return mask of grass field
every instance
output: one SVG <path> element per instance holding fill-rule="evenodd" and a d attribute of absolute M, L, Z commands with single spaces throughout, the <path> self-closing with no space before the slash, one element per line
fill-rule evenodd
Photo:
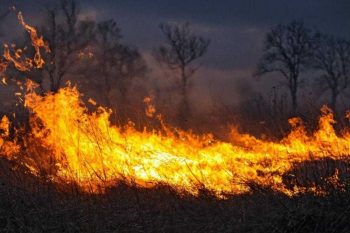
<path fill-rule="evenodd" d="M 317 196 L 307 193 L 299 196 L 291 197 L 251 184 L 252 192 L 248 194 L 231 196 L 224 200 L 219 200 L 204 190 L 196 197 L 186 194 L 179 194 L 167 186 L 158 186 L 151 189 L 147 189 L 119 183 L 104 194 L 90 194 L 82 191 L 75 185 L 59 185 L 46 181 L 45 177 L 33 177 L 16 164 L 3 159 L 1 163 L 0 176 L 0 232 L 253 232 L 317 232 L 338 233 L 350 231 L 350 190 L 346 183 L 346 174 L 339 174 L 345 180 L 342 189 L 329 187 L 329 194 L 325 196 Z M 318 179 L 320 172 L 324 174 L 336 168 L 346 171 L 350 166 L 349 162 L 329 161 L 307 163 L 295 169 L 294 173 L 287 175 L 296 179 L 288 178 L 285 182 L 297 182 L 302 179 L 306 184 L 318 182 L 320 186 L 325 185 Z"/>

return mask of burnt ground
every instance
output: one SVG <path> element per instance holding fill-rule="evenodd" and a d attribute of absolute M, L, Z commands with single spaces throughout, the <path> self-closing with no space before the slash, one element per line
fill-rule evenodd
<path fill-rule="evenodd" d="M 145 189 L 123 184 L 119 184 L 102 195 L 95 195 L 82 192 L 74 185 L 61 186 L 48 182 L 43 178 L 33 177 L 15 163 L 2 159 L 0 163 L 0 232 L 170 232 L 248 232 L 291 233 L 302 232 L 335 233 L 350 232 L 350 189 L 346 184 L 341 190 L 328 187 L 330 193 L 326 196 L 316 196 L 312 194 L 305 194 L 290 198 L 284 195 L 256 185 L 252 184 L 252 193 L 238 196 L 232 196 L 225 200 L 218 200 L 205 190 L 197 197 L 184 194 L 180 195 L 167 186 L 160 186 L 150 189 Z M 323 161 L 306 163 L 295 167 L 295 169 L 285 176 L 285 181 L 291 185 L 298 182 L 302 185 L 318 182 L 319 185 L 323 186 L 321 176 L 330 176 L 336 167 L 341 172 L 340 177 L 345 180 L 349 163 L 344 161 L 323 160 Z"/>

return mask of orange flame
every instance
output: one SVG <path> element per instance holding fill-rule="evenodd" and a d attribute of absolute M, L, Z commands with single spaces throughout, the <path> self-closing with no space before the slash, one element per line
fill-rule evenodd
<path fill-rule="evenodd" d="M 40 52 L 40 48 L 44 48 L 46 53 L 50 52 L 50 49 L 47 43 L 44 41 L 42 35 L 40 38 L 37 34 L 37 32 L 35 28 L 26 24 L 24 20 L 23 16 L 21 12 L 18 13 L 18 18 L 20 23 L 27 31 L 30 35 L 31 41 L 32 41 L 32 45 L 35 49 L 35 55 L 33 61 L 34 59 L 35 67 L 38 68 L 42 68 L 45 62 L 44 61 L 41 56 Z"/>
<path fill-rule="evenodd" d="M 20 148 L 19 147 L 15 142 L 13 142 L 7 138 L 10 136 L 10 122 L 7 116 L 3 116 L 0 122 L 0 154 L 4 154 L 5 155 L 9 158 L 13 158 L 11 157 L 16 153 L 18 153 Z"/>
<path fill-rule="evenodd" d="M 21 147 L 15 141 L 10 139 L 9 120 L 5 116 L 0 123 L 0 153 L 10 159 L 23 159 L 25 165 L 36 175 L 46 166 L 50 168 L 50 179 L 68 182 L 76 182 L 85 190 L 100 192 L 121 180 L 145 187 L 151 187 L 157 184 L 167 184 L 181 193 L 186 192 L 197 195 L 202 188 L 210 190 L 218 197 L 223 197 L 227 194 L 239 194 L 251 191 L 250 183 L 266 186 L 289 195 L 307 191 L 324 192 L 311 185 L 308 189 L 296 186 L 292 189 L 286 187 L 282 176 L 292 169 L 295 164 L 317 159 L 330 158 L 336 159 L 349 158 L 350 152 L 350 133 L 344 133 L 338 136 L 333 127 L 334 122 L 333 113 L 326 107 L 322 108 L 318 128 L 313 134 L 307 134 L 301 120 L 297 118 L 288 120 L 293 129 L 286 137 L 278 142 L 273 142 L 259 139 L 247 134 L 242 134 L 233 128 L 230 142 L 215 140 L 211 134 L 199 135 L 179 130 L 175 132 L 164 126 L 163 131 L 137 131 L 131 123 L 124 127 L 113 126 L 109 120 L 111 111 L 101 107 L 96 111 L 89 113 L 76 88 L 68 86 L 57 93 L 50 93 L 44 96 L 35 93 L 35 85 L 29 81 L 25 98 L 25 105 L 31 112 L 30 122 L 31 130 L 21 141 L 25 141 Z M 36 51 L 34 59 L 20 60 L 22 51 L 18 49 L 13 57 L 6 45 L 4 56 L 7 61 L 13 63 L 20 71 L 26 71 L 33 67 L 40 68 L 44 63 L 40 54 L 40 48 L 50 51 L 42 37 L 38 37 L 34 28 L 27 25 L 19 12 L 19 20 L 30 34 Z M 155 110 L 151 98 L 145 98 L 147 116 L 153 117 Z M 327 180 L 333 185 L 341 188 L 338 171 Z M 90 98 L 89 103 L 96 105 Z"/>
<path fill-rule="evenodd" d="M 295 118 L 290 121 L 293 129 L 287 137 L 279 142 L 272 142 L 260 140 L 249 135 L 232 132 L 232 142 L 215 141 L 211 135 L 196 135 L 185 132 L 180 132 L 179 137 L 168 131 L 165 135 L 159 132 L 137 131 L 131 124 L 125 128 L 110 125 L 109 121 L 110 111 L 103 108 L 89 115 L 87 109 L 80 99 L 80 94 L 76 88 L 67 87 L 61 90 L 56 94 L 49 94 L 44 97 L 38 95 L 33 92 L 27 94 L 25 104 L 33 112 L 32 121 L 40 121 L 44 127 L 34 127 L 33 135 L 47 148 L 51 149 L 59 168 L 56 175 L 65 180 L 78 182 L 82 187 L 96 191 L 98 187 L 107 187 L 119 180 L 124 180 L 147 187 L 160 183 L 168 184 L 181 192 L 186 191 L 196 195 L 202 187 L 211 190 L 219 197 L 226 193 L 233 194 L 238 194 L 250 191 L 249 182 L 254 182 L 261 185 L 267 186 L 290 195 L 299 192 L 298 187 L 291 191 L 284 186 L 282 176 L 292 168 L 294 164 L 301 163 L 310 159 L 334 158 L 339 159 L 350 154 L 350 137 L 348 133 L 338 137 L 332 126 L 334 122 L 332 113 L 328 108 L 323 107 L 318 130 L 311 135 L 307 135 L 300 120 Z"/>
<path fill-rule="evenodd" d="M 39 37 L 35 28 L 30 26 L 25 23 L 23 16 L 21 12 L 18 12 L 18 18 L 20 23 L 30 35 L 31 41 L 32 41 L 32 45 L 35 50 L 35 54 L 33 59 L 28 58 L 23 56 L 23 49 L 16 49 L 13 56 L 11 53 L 9 44 L 4 44 L 4 51 L 3 56 L 8 63 L 1 62 L 0 69 L 0 73 L 4 72 L 6 69 L 9 62 L 10 63 L 14 64 L 15 68 L 23 72 L 27 72 L 34 68 L 42 68 L 45 62 L 42 57 L 40 52 L 40 48 L 43 48 L 47 54 L 50 50 L 48 44 L 44 41 L 42 36 Z M 12 47 L 15 48 L 14 44 Z"/>

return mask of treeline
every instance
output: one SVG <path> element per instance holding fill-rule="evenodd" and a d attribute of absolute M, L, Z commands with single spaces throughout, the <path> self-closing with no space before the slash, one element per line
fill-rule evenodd
<path fill-rule="evenodd" d="M 19 77 L 26 77 L 38 84 L 41 95 L 50 92 L 58 92 L 60 88 L 65 87 L 68 80 L 80 88 L 82 92 L 86 92 L 92 96 L 100 105 L 115 109 L 117 105 L 119 112 L 126 111 L 127 107 L 129 91 L 136 79 L 141 80 L 145 78 L 147 73 L 147 65 L 138 49 L 123 42 L 121 30 L 116 21 L 112 19 L 101 21 L 97 21 L 92 19 L 84 18 L 79 2 L 75 0 L 59 0 L 50 2 L 41 10 L 42 14 L 38 15 L 39 23 L 34 25 L 38 32 L 48 44 L 50 52 L 41 52 L 46 65 L 41 69 L 34 69 L 28 73 L 20 74 L 15 68 L 10 66 L 7 70 L 7 76 L 12 79 Z M 30 47 L 31 42 L 27 33 L 25 33 L 14 42 L 18 48 L 22 48 L 27 47 L 26 53 L 30 54 L 34 54 Z M 4 9 L 0 17 L 1 22 L 13 9 L 8 10 Z M 125 124 L 127 117 L 121 119 Z"/>
<path fill-rule="evenodd" d="M 34 70 L 24 75 L 37 83 L 42 94 L 49 92 L 57 92 L 68 80 L 78 85 L 81 90 L 100 104 L 116 110 L 115 121 L 122 124 L 126 123 L 130 117 L 137 121 L 144 109 L 143 104 L 143 98 L 151 93 L 148 82 L 149 68 L 145 60 L 138 49 L 124 42 L 121 30 L 117 23 L 114 19 L 100 21 L 84 19 L 77 0 L 58 0 L 43 8 L 43 17 L 38 25 L 34 25 L 38 30 L 38 34 L 43 36 L 51 51 L 42 54 L 45 64 L 44 69 Z M 164 37 L 164 43 L 153 50 L 154 59 L 164 65 L 163 68 L 169 70 L 178 77 L 173 86 L 176 93 L 176 103 L 174 116 L 175 124 L 185 128 L 189 126 L 187 122 L 191 115 L 191 109 L 189 97 L 189 83 L 197 68 L 193 65 L 194 61 L 203 56 L 206 52 L 210 41 L 196 35 L 191 30 L 189 24 L 173 25 L 164 23 L 159 27 Z M 31 43 L 30 39 L 26 33 L 16 41 L 17 47 L 25 47 Z M 14 79 L 23 76 L 13 67 L 7 70 Z M 2 19 L 11 11 L 4 11 Z M 35 53 L 28 48 L 27 53 Z"/>
<path fill-rule="evenodd" d="M 339 100 L 341 96 L 347 98 L 349 94 L 350 68 L 350 40 L 323 33 L 317 30 L 306 27 L 303 21 L 295 20 L 287 24 L 281 24 L 274 27 L 265 35 L 264 47 L 262 55 L 253 76 L 261 78 L 266 78 L 266 74 L 275 73 L 276 78 L 280 80 L 279 84 L 274 86 L 268 94 L 268 100 L 259 94 L 251 97 L 240 105 L 240 119 L 244 126 L 248 124 L 258 132 L 264 132 L 270 135 L 278 136 L 283 136 L 289 126 L 287 122 L 288 118 L 295 116 L 302 117 L 305 122 L 309 123 L 310 128 L 314 127 L 319 115 L 320 106 L 325 104 L 333 110 L 340 124 L 339 129 L 343 127 L 347 122 L 344 118 L 346 109 L 339 107 Z M 306 89 L 302 95 L 301 89 Z"/>
<path fill-rule="evenodd" d="M 288 24 L 275 26 L 266 34 L 263 54 L 253 76 L 261 77 L 269 73 L 276 73 L 281 80 L 281 85 L 273 87 L 270 99 L 266 101 L 262 94 L 251 95 L 237 107 L 227 106 L 215 106 L 210 116 L 197 115 L 193 110 L 195 103 L 191 102 L 190 97 L 192 77 L 199 68 L 197 60 L 206 54 L 211 40 L 202 37 L 193 31 L 188 23 L 182 24 L 161 24 L 160 29 L 162 33 L 164 43 L 153 50 L 153 59 L 166 66 L 159 66 L 169 71 L 176 77 L 173 83 L 173 90 L 176 94 L 177 98 L 168 102 L 156 102 L 161 97 L 157 87 L 153 87 L 149 78 L 151 68 L 137 48 L 124 43 L 120 27 L 114 19 L 99 21 L 83 18 L 77 0 L 58 0 L 48 6 L 43 9 L 44 18 L 36 28 L 49 44 L 50 53 L 42 53 L 46 64 L 42 70 L 35 70 L 25 75 L 38 84 L 42 93 L 51 92 L 57 92 L 69 79 L 78 85 L 87 96 L 91 96 L 102 105 L 117 110 L 115 121 L 125 124 L 130 117 L 135 122 L 139 121 L 144 109 L 143 104 L 143 98 L 151 93 L 155 94 L 156 108 L 162 110 L 167 105 L 171 105 L 173 113 L 166 112 L 162 115 L 173 115 L 172 123 L 183 128 L 193 128 L 196 121 L 200 127 L 226 124 L 231 121 L 262 125 L 266 128 L 267 120 L 272 125 L 276 125 L 276 117 L 284 121 L 292 115 L 301 114 L 299 95 L 304 80 L 303 75 L 316 82 L 309 91 L 316 90 L 321 93 L 328 92 L 330 97 L 327 103 L 336 112 L 339 96 L 346 95 L 349 88 L 350 64 L 350 41 L 307 28 L 302 21 L 294 21 Z M 29 45 L 29 36 L 18 38 L 18 45 Z M 3 10 L 0 14 L 0 22 L 8 15 L 9 11 Z M 280 87 L 286 88 L 288 96 L 279 91 Z M 12 76 L 16 77 L 18 71 L 12 70 Z M 267 92 L 263 89 L 260 93 Z"/>
<path fill-rule="evenodd" d="M 265 41 L 264 52 L 255 75 L 260 76 L 272 72 L 277 72 L 284 80 L 284 85 L 289 89 L 292 105 L 292 110 L 297 112 L 298 102 L 298 93 L 301 82 L 301 75 L 309 71 L 314 71 L 317 81 L 323 92 L 329 91 L 331 98 L 329 102 L 331 108 L 335 111 L 337 106 L 337 101 L 339 96 L 347 91 L 349 86 L 350 70 L 350 41 L 330 35 L 321 33 L 306 27 L 302 21 L 294 21 L 286 25 L 279 25 L 275 27 L 267 33 Z"/>

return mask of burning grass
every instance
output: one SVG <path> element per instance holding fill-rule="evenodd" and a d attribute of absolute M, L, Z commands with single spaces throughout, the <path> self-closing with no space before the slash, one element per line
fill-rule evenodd
<path fill-rule="evenodd" d="M 284 138 L 276 142 L 259 139 L 247 134 L 242 134 L 232 128 L 230 141 L 218 141 L 211 134 L 198 135 L 163 125 L 161 130 L 145 129 L 141 131 L 136 130 L 131 122 L 125 126 L 113 126 L 109 120 L 111 112 L 107 109 L 100 107 L 95 111 L 89 111 L 81 99 L 81 95 L 77 89 L 69 86 L 56 93 L 49 93 L 43 96 L 35 93 L 35 85 L 28 84 L 25 105 L 30 112 L 29 125 L 30 129 L 23 132 L 17 131 L 13 138 L 9 138 L 9 121 L 7 117 L 3 118 L 1 125 L 3 131 L 1 153 L 4 157 L 24 165 L 36 176 L 43 174 L 53 181 L 69 184 L 74 182 L 87 192 L 101 193 L 120 182 L 124 182 L 146 188 L 162 184 L 168 185 L 181 194 L 199 195 L 201 189 L 208 190 L 218 198 L 226 198 L 226 196 L 244 194 L 252 191 L 251 183 L 291 196 L 312 191 L 315 195 L 327 195 L 328 189 L 315 183 L 307 183 L 294 179 L 288 175 L 295 166 L 301 166 L 309 161 L 336 160 L 348 160 L 350 136 L 347 129 L 343 130 L 341 135 L 337 134 L 332 126 L 335 122 L 332 113 L 327 107 L 323 107 L 317 130 L 312 133 L 307 133 L 300 119 L 294 118 L 289 121 L 292 127 L 291 132 Z M 327 179 L 328 184 L 342 188 L 342 183 L 338 168 L 329 171 L 333 174 L 319 174 L 319 179 Z M 349 172 L 343 168 L 342 173 Z"/>
<path fill-rule="evenodd" d="M 215 140 L 211 134 L 199 135 L 164 126 L 162 130 L 157 131 L 151 130 L 137 131 L 132 123 L 123 127 L 113 126 L 109 121 L 110 111 L 101 107 L 95 112 L 88 112 L 87 108 L 80 98 L 80 94 L 76 88 L 68 87 L 62 89 L 57 93 L 52 93 L 42 96 L 30 89 L 25 98 L 25 106 L 31 111 L 30 122 L 31 131 L 19 138 L 11 141 L 4 139 L 3 148 L 8 144 L 16 145 L 17 150 L 3 151 L 4 156 L 10 159 L 14 158 L 29 168 L 33 174 L 47 173 L 51 179 L 68 183 L 75 182 L 87 191 L 100 192 L 120 181 L 137 184 L 142 187 L 152 187 L 158 184 L 165 184 L 171 186 L 180 193 L 188 193 L 196 195 L 204 188 L 214 193 L 216 197 L 223 198 L 227 195 L 246 193 L 252 191 L 248 184 L 253 183 L 267 187 L 290 196 L 305 192 L 314 191 L 316 195 L 323 195 L 328 192 L 314 185 L 302 186 L 295 182 L 287 187 L 283 180 L 285 176 L 295 165 L 304 163 L 310 160 L 316 161 L 324 159 L 348 159 L 350 136 L 345 129 L 342 135 L 337 135 L 332 125 L 335 123 L 332 112 L 326 106 L 322 110 L 318 130 L 310 135 L 306 132 L 300 119 L 291 119 L 292 130 L 285 138 L 278 142 L 266 141 L 232 130 L 231 142 Z M 335 186 L 339 178 L 336 170 L 332 181 Z M 15 143 L 22 140 L 22 144 Z"/>
<path fill-rule="evenodd" d="M 218 199 L 230 195 L 249 193 L 252 189 L 248 184 L 254 183 L 291 196 L 306 192 L 313 191 L 317 196 L 328 193 L 315 185 L 300 186 L 298 182 L 289 183 L 287 187 L 284 181 L 286 175 L 296 165 L 310 160 L 335 159 L 348 159 L 350 147 L 350 136 L 348 129 L 344 129 L 341 135 L 337 134 L 332 125 L 336 123 L 332 112 L 326 107 L 322 108 L 317 130 L 312 133 L 307 133 L 300 118 L 289 119 L 292 130 L 286 137 L 277 142 L 259 139 L 247 134 L 242 134 L 232 128 L 230 141 L 217 140 L 210 134 L 200 135 L 170 127 L 161 122 L 162 128 L 158 130 L 148 129 L 141 131 L 136 130 L 132 122 L 124 126 L 111 125 L 110 118 L 111 110 L 98 106 L 96 111 L 89 112 L 77 88 L 68 85 L 57 92 L 40 95 L 35 91 L 37 85 L 27 80 L 24 105 L 30 113 L 28 130 L 23 133 L 16 133 L 10 140 L 9 135 L 10 122 L 6 116 L 1 121 L 1 154 L 8 159 L 16 161 L 25 166 L 35 175 L 46 174 L 52 180 L 67 183 L 77 183 L 83 190 L 99 193 L 121 181 L 147 188 L 160 184 L 166 184 L 181 193 L 196 195 L 203 189 L 210 190 Z M 40 54 L 41 48 L 50 53 L 49 47 L 39 35 L 34 28 L 26 24 L 20 12 L 18 17 L 22 26 L 29 32 L 35 52 L 33 60 L 23 56 L 22 50 L 16 49 L 12 52 L 5 45 L 4 66 L 12 65 L 22 72 L 31 69 L 40 69 L 44 64 Z M 152 117 L 156 116 L 156 111 L 149 98 L 145 98 L 147 116 Z M 337 170 L 330 181 L 337 185 L 339 179 Z M 96 106 L 94 100 L 88 102 Z"/>
<path fill-rule="evenodd" d="M 337 134 L 333 126 L 336 122 L 331 111 L 326 107 L 322 107 L 318 127 L 314 132 L 307 133 L 301 119 L 295 118 L 289 120 L 292 130 L 288 135 L 279 141 L 262 140 L 231 128 L 231 139 L 226 141 L 216 139 L 210 134 L 199 135 L 171 127 L 161 122 L 162 128 L 158 130 L 152 129 L 136 130 L 132 122 L 124 126 L 113 125 L 110 121 L 111 110 L 98 106 L 96 111 L 89 111 L 78 90 L 69 85 L 55 93 L 37 94 L 34 83 L 28 82 L 24 104 L 30 114 L 28 128 L 16 129 L 14 135 L 10 135 L 10 120 L 3 116 L 0 125 L 0 153 L 3 158 L 1 174 L 3 181 L 1 190 L 4 218 L 0 219 L 0 229 L 10 232 L 86 232 L 137 231 L 186 232 L 200 231 L 211 232 L 303 232 L 313 230 L 328 232 L 349 229 L 345 220 L 349 209 L 343 209 L 344 204 L 348 206 L 349 182 L 350 134 L 348 128 Z M 5 46 L 3 69 L 12 64 L 21 71 L 41 68 L 44 63 L 40 55 L 40 49 L 49 50 L 42 38 L 37 35 L 35 29 L 25 24 L 23 17 L 19 14 L 20 22 L 30 34 L 35 48 L 34 59 L 22 58 L 22 50 L 16 50 L 14 54 Z M 146 115 L 153 118 L 156 114 L 156 110 L 146 97 Z M 89 104 L 96 105 L 91 99 Z"/>

